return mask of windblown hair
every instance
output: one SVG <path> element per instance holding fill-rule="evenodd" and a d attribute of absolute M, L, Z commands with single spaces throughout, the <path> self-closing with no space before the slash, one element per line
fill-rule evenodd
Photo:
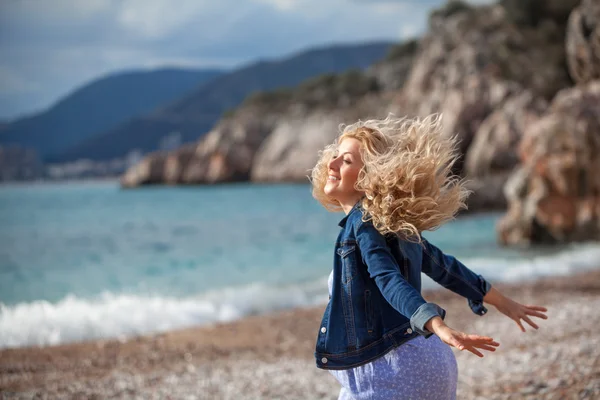
<path fill-rule="evenodd" d="M 341 211 L 340 203 L 325 194 L 324 189 L 328 176 L 328 166 L 339 144 L 346 138 L 355 138 L 361 142 L 361 155 L 364 165 L 358 175 L 355 188 L 364 193 L 361 206 L 364 210 L 363 221 L 370 220 L 382 234 L 394 233 L 407 240 L 420 242 L 421 231 L 433 230 L 452 219 L 461 208 L 466 208 L 465 201 L 469 193 L 463 180 L 452 174 L 452 167 L 458 157 L 456 137 L 444 137 L 441 132 L 441 115 L 434 114 L 422 119 L 395 118 L 390 114 L 386 119 L 359 121 L 351 125 L 340 125 L 340 134 L 333 144 L 327 146 L 319 154 L 319 160 L 311 172 L 312 194 L 329 211 Z"/>

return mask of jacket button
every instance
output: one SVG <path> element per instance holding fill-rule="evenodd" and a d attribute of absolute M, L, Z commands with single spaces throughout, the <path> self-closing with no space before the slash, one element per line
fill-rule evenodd
<path fill-rule="evenodd" d="M 327 330 L 326 327 L 322 327 L 321 329 L 321 333 L 326 333 Z"/>
<path fill-rule="evenodd" d="M 410 328 L 408 328 L 406 331 L 407 334 L 410 334 L 414 331 Z"/>
<path fill-rule="evenodd" d="M 321 359 L 321 361 L 324 365 L 325 364 L 328 362 L 328 359 L 324 357 Z"/>

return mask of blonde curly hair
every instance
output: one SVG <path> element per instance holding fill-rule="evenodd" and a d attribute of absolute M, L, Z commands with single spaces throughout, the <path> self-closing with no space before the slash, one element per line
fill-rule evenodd
<path fill-rule="evenodd" d="M 435 114 L 422 119 L 395 118 L 392 114 L 382 120 L 359 121 L 351 125 L 340 125 L 340 134 L 333 144 L 326 146 L 319 154 L 319 160 L 311 172 L 312 194 L 328 211 L 341 211 L 341 206 L 337 201 L 325 194 L 324 189 L 328 175 L 328 165 L 340 143 L 347 138 L 357 139 L 361 144 L 361 155 L 364 165 L 358 175 L 355 188 L 364 194 L 361 204 L 364 210 L 363 221 L 371 220 L 375 227 L 383 234 L 394 233 L 408 240 L 420 241 L 421 231 L 433 230 L 452 219 L 461 208 L 466 208 L 465 201 L 469 194 L 464 180 L 452 174 L 452 167 L 459 155 L 456 148 L 457 142 L 455 137 L 444 137 L 441 132 L 441 115 Z"/>

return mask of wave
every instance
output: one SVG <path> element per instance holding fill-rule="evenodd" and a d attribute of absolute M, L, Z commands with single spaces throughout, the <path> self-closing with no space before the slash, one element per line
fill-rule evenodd
<path fill-rule="evenodd" d="M 0 304 L 0 348 L 30 346 L 45 346 L 87 340 L 114 338 L 122 340 L 138 335 L 163 332 L 175 329 L 235 320 L 250 315 L 261 314 L 279 310 L 324 304 L 327 300 L 327 277 L 315 281 L 285 286 L 272 286 L 265 284 L 254 284 L 243 287 L 233 287 L 185 298 L 161 296 L 104 293 L 96 298 L 88 299 L 70 295 L 55 303 L 36 301 L 8 306 Z M 506 281 L 511 282 L 527 280 L 550 275 L 566 275 L 575 272 L 600 267 L 600 245 L 573 245 L 563 251 L 511 260 L 496 258 L 467 258 L 461 259 L 467 266 L 492 282 Z M 423 288 L 428 289 L 437 287 L 433 280 L 423 279 Z"/>
<path fill-rule="evenodd" d="M 240 288 L 228 288 L 194 297 L 183 298 L 104 293 L 94 299 L 85 299 L 70 295 L 55 303 L 44 301 L 37 301 L 7 306 L 0 304 L 0 348 L 54 345 L 78 341 L 111 338 L 122 340 L 143 334 L 164 332 L 175 329 L 235 320 L 246 316 L 271 312 L 284 309 L 322 304 L 327 301 L 326 280 L 321 280 L 293 286 L 270 287 L 262 284 L 255 284 Z"/>
<path fill-rule="evenodd" d="M 596 243 L 587 243 L 583 244 L 573 244 L 558 251 L 549 247 L 544 253 L 531 255 L 527 258 L 508 259 L 496 258 L 466 258 L 462 260 L 468 267 L 481 274 L 489 280 L 508 282 L 526 281 L 547 276 L 556 276 L 567 275 L 591 269 L 600 268 L 600 245 Z"/>

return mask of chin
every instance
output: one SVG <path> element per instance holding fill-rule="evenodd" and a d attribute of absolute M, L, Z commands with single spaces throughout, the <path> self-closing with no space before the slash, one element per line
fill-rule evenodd
<path fill-rule="evenodd" d="M 327 196 L 335 199 L 335 192 L 336 192 L 335 188 L 332 188 L 327 186 L 324 188 L 324 192 Z"/>

